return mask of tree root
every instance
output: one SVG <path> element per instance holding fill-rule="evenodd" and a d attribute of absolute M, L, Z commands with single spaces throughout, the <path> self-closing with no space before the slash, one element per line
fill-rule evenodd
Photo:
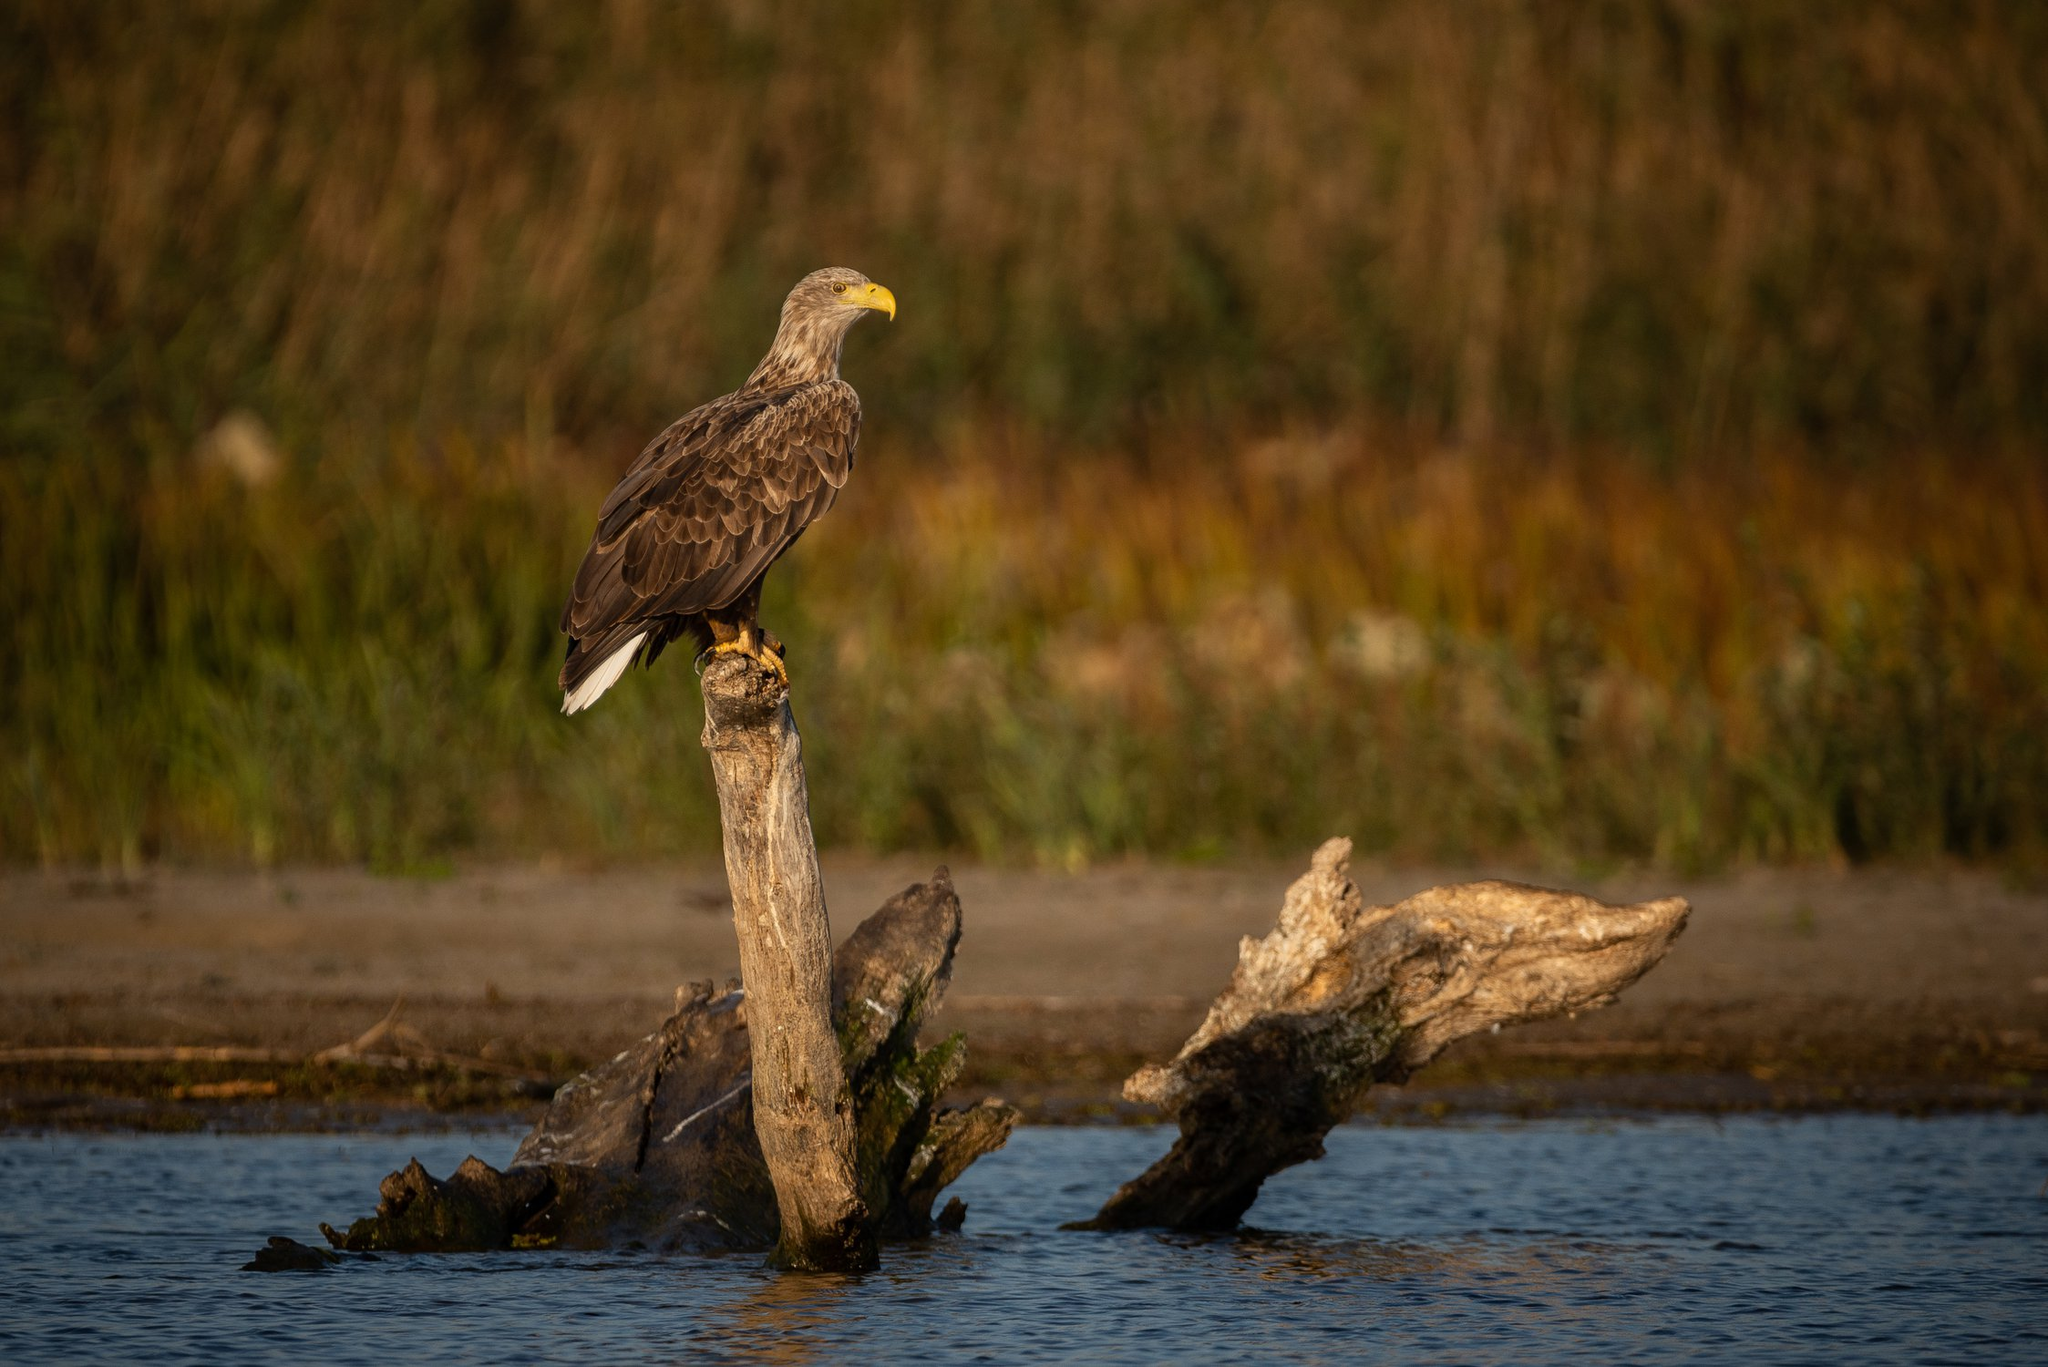
<path fill-rule="evenodd" d="M 767 1250 L 777 1243 L 778 1205 L 754 1128 L 745 995 L 733 984 L 721 991 L 705 982 L 678 994 L 678 1008 L 655 1033 L 564 1087 L 502 1173 L 472 1156 L 445 1181 L 435 1180 L 416 1162 L 385 1179 L 377 1212 L 341 1232 L 322 1226 L 330 1242 L 341 1249 L 437 1251 L 540 1247 L 599 1248 L 635 1243 L 670 1251 Z M 956 1035 L 929 1049 L 917 1048 L 918 1028 L 946 991 L 961 925 L 959 900 L 944 869 L 898 894 L 853 932 L 833 957 L 833 1022 L 855 1098 L 860 1194 L 884 1237 L 915 1238 L 931 1232 L 933 1199 L 977 1158 L 1003 1145 L 1016 1121 L 1015 1110 L 992 1100 L 964 1110 L 939 1110 L 936 1103 L 964 1062 L 964 1042 Z"/>

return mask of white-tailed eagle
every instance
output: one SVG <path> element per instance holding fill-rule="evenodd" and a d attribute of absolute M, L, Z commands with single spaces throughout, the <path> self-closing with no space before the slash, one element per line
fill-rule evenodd
<path fill-rule="evenodd" d="M 743 653 L 787 680 L 779 643 L 757 623 L 762 578 L 769 567 L 834 501 L 851 470 L 862 415 L 858 395 L 838 375 L 843 340 L 855 321 L 874 309 L 895 317 L 892 292 L 847 268 L 826 268 L 804 277 L 787 296 L 773 345 L 743 386 L 684 415 L 648 445 L 607 498 L 560 621 L 570 643 L 560 676 L 565 714 L 587 708 L 636 662 L 651 664 L 668 643 L 687 635 L 703 650 Z"/>

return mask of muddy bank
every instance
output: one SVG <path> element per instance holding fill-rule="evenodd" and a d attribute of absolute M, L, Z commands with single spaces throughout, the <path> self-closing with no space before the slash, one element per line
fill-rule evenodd
<path fill-rule="evenodd" d="M 34 1059 L 0 1064 L 0 1123 L 340 1127 L 531 1114 L 536 1103 L 507 1072 L 564 1078 L 641 1036 L 669 1007 L 677 983 L 732 975 L 737 962 L 719 870 L 484 868 L 429 882 L 326 869 L 264 874 L 160 869 L 133 883 L 43 872 L 0 875 L 0 1049 L 201 1047 L 239 1055 L 144 1062 Z M 1578 884 L 1611 901 L 1676 891 L 1694 902 L 1693 924 L 1666 962 L 1608 1011 L 1464 1043 L 1404 1088 L 1376 1093 L 1369 1114 L 1387 1118 L 1605 1108 L 2043 1108 L 2048 1061 L 2048 893 L 2013 888 L 1986 872 L 1758 871 L 1704 883 L 1631 877 Z M 1239 936 L 1269 930 L 1291 867 L 1109 867 L 1074 875 L 968 868 L 956 872 L 967 921 L 952 995 L 934 1028 L 967 1031 L 971 1049 L 961 1093 L 1002 1093 L 1037 1120 L 1136 1118 L 1117 1088 L 1139 1062 L 1171 1054 L 1228 976 Z M 402 1020 L 437 1052 L 490 1062 L 498 1075 L 450 1066 L 403 1071 L 299 1061 L 369 1028 L 403 997 Z M 827 860 L 827 890 L 839 931 L 929 868 L 921 860 Z M 1475 871 L 1360 869 L 1366 897 L 1386 901 Z M 252 1063 L 255 1049 L 289 1057 Z"/>

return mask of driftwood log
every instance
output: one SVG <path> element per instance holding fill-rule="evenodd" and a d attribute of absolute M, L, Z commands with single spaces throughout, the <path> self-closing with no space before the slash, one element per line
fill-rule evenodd
<path fill-rule="evenodd" d="M 648 1246 L 674 1251 L 770 1249 L 784 1267 L 857 1269 L 875 1264 L 877 1239 L 929 1233 L 935 1196 L 976 1159 L 1006 1142 L 1017 1113 L 996 1101 L 944 1112 L 935 1105 L 964 1062 L 960 1036 L 920 1050 L 917 1029 L 945 992 L 960 931 L 960 906 L 945 870 L 891 899 L 832 954 L 795 730 L 784 691 L 748 664 L 721 660 L 705 671 L 706 741 L 718 782 L 746 990 L 693 987 L 658 1032 L 566 1087 L 502 1173 L 472 1156 L 444 1181 L 414 1163 L 384 1180 L 377 1214 L 326 1236 L 343 1251 Z M 1182 1131 L 1172 1150 L 1077 1228 L 1232 1229 L 1274 1171 L 1321 1156 L 1323 1138 L 1376 1082 L 1402 1080 L 1458 1037 L 1605 1004 L 1661 958 L 1683 928 L 1689 908 L 1677 897 L 1616 908 L 1582 896 L 1496 881 L 1437 887 L 1391 907 L 1367 907 L 1349 872 L 1350 841 L 1335 839 L 1317 850 L 1310 872 L 1290 887 L 1274 932 L 1243 943 L 1232 982 L 1176 1057 L 1128 1079 L 1124 1095 L 1161 1106 Z M 295 1246 L 260 1254 L 251 1266 L 299 1266 Z M 951 1205 L 936 1223 L 956 1227 L 963 1212 Z"/>
<path fill-rule="evenodd" d="M 1180 1137 L 1167 1155 L 1115 1193 L 1085 1228 L 1166 1227 L 1185 1230 L 1234 1229 L 1270 1174 L 1323 1155 L 1322 1137 L 1350 1115 L 1371 1084 L 1401 1081 L 1456 1039 L 1480 1031 L 1605 1005 L 1665 955 L 1686 922 L 1688 903 L 1675 897 L 1618 908 L 1578 895 L 1495 881 L 1436 887 L 1390 907 L 1367 907 L 1349 873 L 1350 841 L 1333 838 L 1316 851 L 1311 870 L 1288 890 L 1276 929 L 1261 940 L 1244 939 L 1231 983 L 1171 1063 L 1145 1066 L 1124 1084 L 1127 1099 L 1155 1103 L 1180 1124 Z"/>
<path fill-rule="evenodd" d="M 757 1129 L 751 994 L 706 983 L 680 991 L 676 1010 L 654 1034 L 563 1088 L 503 1172 L 471 1156 L 445 1180 L 431 1177 L 417 1161 L 384 1179 L 376 1215 L 355 1221 L 346 1232 L 321 1226 L 333 1247 L 350 1251 L 467 1251 L 513 1248 L 598 1248 L 640 1245 L 672 1252 L 761 1251 L 775 1247 L 786 1226 Z M 905 889 L 859 926 L 830 960 L 836 1057 L 850 1081 L 855 1148 L 852 1170 L 862 1205 L 883 1238 L 915 1238 L 931 1231 L 933 1198 L 977 1158 L 1003 1145 L 1017 1117 L 1011 1108 L 990 1100 L 965 1109 L 938 1110 L 935 1105 L 964 1062 L 964 1044 L 957 1034 L 930 1049 L 917 1048 L 918 1027 L 944 996 L 961 927 L 960 905 L 944 868 L 929 881 Z"/>

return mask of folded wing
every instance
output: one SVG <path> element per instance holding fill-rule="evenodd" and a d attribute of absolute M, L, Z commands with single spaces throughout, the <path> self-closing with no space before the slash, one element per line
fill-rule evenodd
<path fill-rule="evenodd" d="M 648 446 L 603 504 L 595 536 L 575 579 L 560 625 L 573 640 L 561 680 L 566 690 L 577 684 L 579 663 L 586 675 L 651 621 L 716 611 L 733 603 L 815 519 L 828 510 L 850 473 L 860 422 L 859 400 L 849 385 L 835 380 L 774 390 L 741 391 L 700 407 L 674 423 Z"/>

